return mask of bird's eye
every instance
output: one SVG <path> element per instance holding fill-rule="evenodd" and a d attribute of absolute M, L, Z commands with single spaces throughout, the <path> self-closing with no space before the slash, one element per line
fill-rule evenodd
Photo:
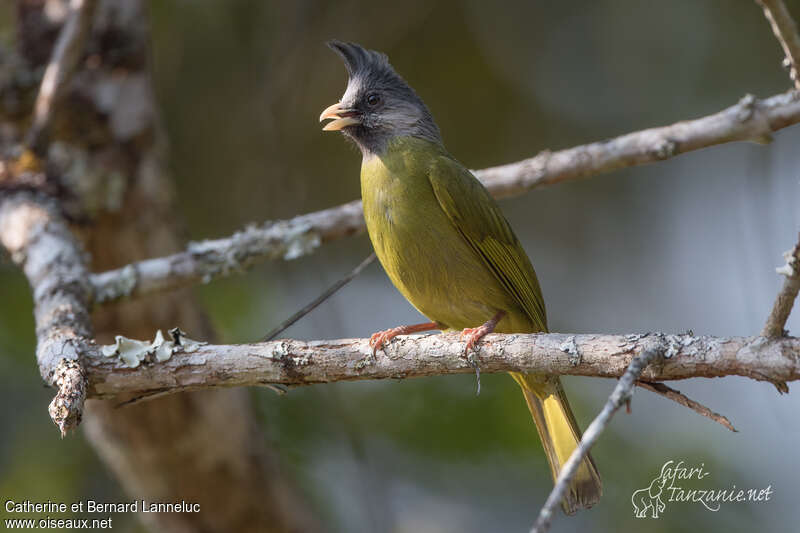
<path fill-rule="evenodd" d="M 379 95 L 374 93 L 368 95 L 366 100 L 367 100 L 368 105 L 373 107 L 377 105 L 380 101 L 381 99 Z"/>

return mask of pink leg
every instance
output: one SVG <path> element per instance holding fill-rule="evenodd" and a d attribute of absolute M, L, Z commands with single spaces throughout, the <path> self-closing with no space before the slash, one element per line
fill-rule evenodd
<path fill-rule="evenodd" d="M 441 328 L 436 322 L 429 322 L 427 323 L 401 326 L 374 333 L 370 338 L 369 344 L 373 349 L 373 355 L 388 342 L 396 336 L 437 329 Z"/>
<path fill-rule="evenodd" d="M 468 352 L 472 349 L 477 346 L 481 339 L 488 334 L 493 332 L 500 320 L 506 315 L 506 311 L 500 311 L 488 321 L 482 325 L 476 328 L 466 328 L 462 331 L 461 336 L 462 338 L 467 337 L 467 340 L 465 352 Z"/>

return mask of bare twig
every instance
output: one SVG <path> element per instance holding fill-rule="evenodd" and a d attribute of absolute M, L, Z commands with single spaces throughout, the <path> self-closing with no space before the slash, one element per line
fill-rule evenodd
<path fill-rule="evenodd" d="M 262 338 L 262 342 L 271 341 L 303 317 L 312 311 L 357 276 L 376 259 L 376 254 L 373 252 L 350 272 L 327 289 L 311 302 L 292 315 Z"/>
<path fill-rule="evenodd" d="M 46 200 L 27 193 L 20 192 L 0 199 L 0 242 L 8 251 L 13 259 L 23 270 L 32 288 L 34 297 L 37 341 L 37 356 L 40 372 L 46 383 L 57 388 L 58 392 L 49 408 L 50 415 L 63 435 L 80 423 L 87 390 L 86 374 L 81 358 L 86 351 L 92 349 L 90 340 L 92 335 L 88 309 L 89 299 L 88 273 L 81 248 L 54 207 Z"/>
<path fill-rule="evenodd" d="M 33 120 L 25 139 L 25 145 L 34 151 L 38 151 L 40 142 L 51 122 L 55 105 L 69 79 L 76 67 L 83 51 L 85 42 L 90 29 L 97 0 L 69 0 L 69 12 L 56 42 L 49 62 L 43 76 L 35 103 Z"/>
<path fill-rule="evenodd" d="M 719 112 L 702 118 L 632 133 L 604 141 L 553 152 L 545 151 L 532 158 L 506 165 L 481 170 L 476 173 L 496 197 L 514 196 L 540 186 L 584 177 L 621 168 L 664 160 L 680 154 L 723 143 L 768 137 L 770 133 L 800 122 L 800 97 L 793 91 L 760 101 L 748 95 L 737 104 Z M 360 200 L 344 205 L 282 221 L 267 223 L 260 227 L 249 227 L 227 238 L 191 243 L 185 251 L 169 256 L 144 260 L 119 269 L 92 275 L 95 302 L 102 303 L 152 292 L 171 289 L 243 270 L 260 261 L 281 258 L 290 259 L 311 253 L 321 244 L 360 233 L 365 229 Z"/>
<path fill-rule="evenodd" d="M 639 381 L 635 384 L 640 387 L 665 397 L 696 412 L 702 416 L 706 417 L 720 424 L 733 432 L 738 432 L 726 417 L 691 399 L 679 391 L 659 382 L 649 382 Z"/>
<path fill-rule="evenodd" d="M 798 75 L 798 68 L 800 68 L 800 36 L 795 22 L 788 10 L 783 0 L 755 0 L 762 8 L 776 38 L 779 42 L 785 55 L 784 65 L 789 68 L 790 77 L 793 82 L 796 89 L 800 89 L 800 78 Z"/>
<path fill-rule="evenodd" d="M 463 357 L 464 343 L 457 333 L 396 337 L 373 359 L 368 339 L 344 339 L 325 341 L 282 340 L 246 345 L 205 345 L 188 352 L 177 352 L 161 363 L 148 356 L 133 369 L 115 357 L 103 357 L 96 348 L 84 358 L 90 382 L 89 397 L 106 398 L 128 393 L 138 396 L 203 388 L 276 384 L 292 386 L 343 381 L 405 378 L 474 372 L 473 365 Z M 478 355 L 482 372 L 496 373 L 510 371 L 607 377 L 620 377 L 635 355 L 642 352 L 649 340 L 661 335 L 637 335 L 493 334 L 484 338 Z M 648 381 L 661 381 L 699 377 L 743 376 L 768 382 L 800 380 L 800 343 L 800 339 L 786 337 L 770 340 L 759 337 L 711 337 L 684 335 L 668 335 L 672 356 L 661 364 L 647 369 L 641 379 Z M 581 355 L 579 362 L 562 348 L 569 341 Z"/>
<path fill-rule="evenodd" d="M 608 425 L 613 415 L 620 406 L 630 400 L 636 382 L 647 366 L 665 354 L 667 344 L 660 337 L 648 339 L 647 345 L 640 353 L 633 358 L 601 411 L 584 433 L 578 445 L 564 465 L 558 476 L 553 488 L 540 512 L 531 533 L 543 533 L 549 529 L 555 511 L 562 499 L 581 462 L 588 454 L 591 448 Z"/>
<path fill-rule="evenodd" d="M 792 309 L 800 288 L 800 272 L 797 271 L 800 266 L 800 235 L 798 241 L 793 250 L 785 254 L 787 262 L 783 267 L 777 269 L 778 273 L 785 275 L 783 285 L 776 298 L 771 311 L 763 329 L 761 335 L 765 337 L 778 337 L 784 335 L 784 328 Z"/>

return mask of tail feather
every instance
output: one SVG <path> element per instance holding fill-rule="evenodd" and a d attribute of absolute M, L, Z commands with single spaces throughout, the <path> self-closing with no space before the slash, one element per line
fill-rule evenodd
<path fill-rule="evenodd" d="M 541 439 L 554 481 L 564 464 L 577 446 L 582 434 L 571 410 L 565 393 L 558 378 L 532 374 L 510 373 L 521 388 Z M 589 508 L 598 502 L 602 494 L 602 481 L 591 456 L 587 455 L 580 465 L 570 484 L 568 492 L 562 501 L 562 508 L 566 514 L 573 514 L 580 508 Z"/>

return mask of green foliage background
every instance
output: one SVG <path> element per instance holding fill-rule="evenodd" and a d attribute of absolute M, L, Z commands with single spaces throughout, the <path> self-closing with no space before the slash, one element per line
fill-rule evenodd
<path fill-rule="evenodd" d="M 763 98 L 790 88 L 777 43 L 756 4 L 721 0 L 550 2 L 421 1 L 383 2 L 152 1 L 154 83 L 164 120 L 188 239 L 224 236 L 251 221 L 286 218 L 357 198 L 359 155 L 338 136 L 322 133 L 316 119 L 321 109 L 339 99 L 347 80 L 341 64 L 322 44 L 332 37 L 383 50 L 431 108 L 450 151 L 472 169 L 519 160 L 546 148 L 557 149 L 717 111 L 749 92 Z M 737 144 L 710 149 L 666 162 L 539 190 L 502 204 L 539 272 L 553 331 L 588 332 L 684 331 L 721 335 L 756 335 L 781 281 L 773 271 L 796 238 L 800 131 L 781 131 L 771 145 Z M 478 398 L 472 376 L 309 387 L 280 398 L 268 390 L 252 390 L 269 438 L 324 521 L 335 531 L 527 531 L 552 483 L 526 408 L 510 378 L 486 375 Z M 800 518 L 795 500 L 798 436 L 796 393 L 780 398 L 772 387 L 742 379 L 680 382 L 678 388 L 730 417 L 740 431 L 736 435 L 675 405 L 638 390 L 631 415 L 619 414 L 593 452 L 605 480 L 605 497 L 596 509 L 556 522 L 553 531 L 664 531 L 789 530 Z M 35 364 L 30 295 L 24 279 L 7 261 L 0 264 L 0 406 L 0 496 L 59 501 L 126 499 L 79 434 L 60 441 L 45 412 L 52 393 L 42 386 Z M 196 288 L 224 342 L 251 342 L 321 291 L 370 252 L 364 236 L 333 244 L 304 259 L 260 266 L 250 273 Z M 419 319 L 375 266 L 285 334 L 307 339 L 365 336 L 376 330 Z M 668 459 L 706 465 L 708 488 L 774 486 L 774 499 L 764 504 L 730 504 L 715 514 L 696 504 L 670 503 L 659 520 L 636 520 L 629 500 L 632 492 L 648 485 Z M 610 380 L 565 379 L 577 415 L 584 428 L 612 389 Z M 3 40 L 13 38 L 13 12 L 3 6 L 0 16 Z M 130 516 L 118 515 L 114 527 L 132 532 L 140 527 Z M 800 2 L 791 1 L 789 9 L 800 17 Z M 794 316 L 788 326 L 796 332 L 800 323 Z"/>

